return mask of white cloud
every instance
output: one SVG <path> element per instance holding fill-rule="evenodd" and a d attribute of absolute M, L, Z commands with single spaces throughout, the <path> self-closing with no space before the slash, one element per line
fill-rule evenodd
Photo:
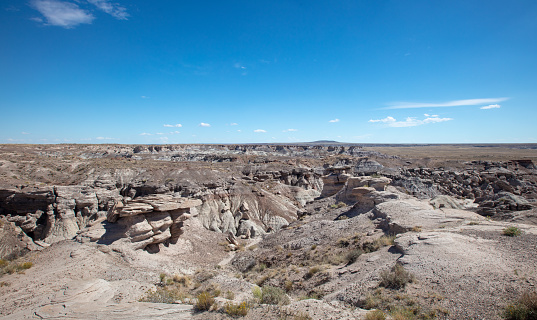
<path fill-rule="evenodd" d="M 331 120 L 328 122 L 332 123 L 336 123 L 340 121 L 340 120 L 336 118 L 336 119 Z"/>
<path fill-rule="evenodd" d="M 493 105 L 484 106 L 479 109 L 481 109 L 485 110 L 490 109 L 500 108 L 502 107 L 498 104 L 491 104 Z"/>
<path fill-rule="evenodd" d="M 168 134 L 178 134 L 181 132 L 177 131 L 173 131 Z"/>
<path fill-rule="evenodd" d="M 150 136 L 153 134 L 149 133 L 143 132 L 145 133 L 141 133 L 140 135 L 145 136 Z"/>
<path fill-rule="evenodd" d="M 236 123 L 232 123 L 229 125 L 234 126 L 239 125 Z"/>
<path fill-rule="evenodd" d="M 157 133 L 155 134 L 157 135 L 163 135 L 165 133 L 159 132 Z"/>
<path fill-rule="evenodd" d="M 391 122 L 395 122 L 396 120 L 396 119 L 390 116 L 387 117 L 383 119 L 375 120 L 372 119 L 367 122 L 371 122 L 374 123 L 379 122 L 386 123 Z"/>
<path fill-rule="evenodd" d="M 441 118 L 436 115 L 433 115 L 421 120 L 414 117 L 408 117 L 403 121 L 397 121 L 394 117 L 389 116 L 383 119 L 375 120 L 369 120 L 368 122 L 374 123 L 378 123 L 378 122 L 387 124 L 388 127 L 411 127 L 423 125 L 431 123 L 436 123 L 448 121 L 453 120 L 452 118 Z"/>
<path fill-rule="evenodd" d="M 496 98 L 474 99 L 458 100 L 445 102 L 441 103 L 423 103 L 403 102 L 397 103 L 389 107 L 383 108 L 384 109 L 397 109 L 418 108 L 422 108 L 445 107 L 466 106 L 500 102 L 510 99 L 503 96 L 503 98 Z"/>
<path fill-rule="evenodd" d="M 211 125 L 207 123 L 203 123 L 203 122 L 199 124 L 199 126 L 204 127 L 211 127 Z"/>
<path fill-rule="evenodd" d="M 174 124 L 176 125 L 169 124 L 165 124 L 162 126 L 167 127 L 182 127 L 182 124 Z"/>
<path fill-rule="evenodd" d="M 115 138 L 107 137 L 96 137 L 97 140 L 115 140 Z"/>
<path fill-rule="evenodd" d="M 114 3 L 112 3 L 107 0 L 87 0 L 87 1 L 106 13 L 107 13 L 120 20 L 126 20 L 129 15 L 126 11 L 126 8 Z"/>
<path fill-rule="evenodd" d="M 60 26 L 66 28 L 71 28 L 80 24 L 91 24 L 95 17 L 89 12 L 72 3 L 55 0 L 34 0 L 31 5 L 45 17 L 47 21 L 46 25 Z M 38 21 L 38 18 L 33 20 Z"/>
<path fill-rule="evenodd" d="M 268 131 L 261 129 L 257 129 L 255 130 L 254 131 L 254 132 L 259 133 L 265 133 Z"/>
<path fill-rule="evenodd" d="M 283 132 L 295 132 L 299 130 L 297 129 L 285 129 L 287 130 L 283 130 Z"/>
<path fill-rule="evenodd" d="M 21 132 L 21 134 L 25 135 L 29 135 L 31 133 L 25 132 Z"/>

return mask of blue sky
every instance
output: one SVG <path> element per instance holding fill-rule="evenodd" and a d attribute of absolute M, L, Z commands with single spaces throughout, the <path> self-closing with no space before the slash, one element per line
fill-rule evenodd
<path fill-rule="evenodd" d="M 253 1 L 29 0 L 3 0 L 0 4 L 0 143 L 219 143 L 296 142 L 323 140 L 363 143 L 458 143 L 537 142 L 537 2 L 533 0 L 439 1 L 365 1 L 265 0 Z"/>

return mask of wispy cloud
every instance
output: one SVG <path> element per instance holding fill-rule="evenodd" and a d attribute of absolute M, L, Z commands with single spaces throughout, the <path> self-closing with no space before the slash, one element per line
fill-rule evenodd
<path fill-rule="evenodd" d="M 116 140 L 115 138 L 107 137 L 96 137 L 97 140 Z"/>
<path fill-rule="evenodd" d="M 31 133 L 27 132 L 21 132 L 21 134 L 25 135 L 29 135 Z"/>
<path fill-rule="evenodd" d="M 232 123 L 229 125 L 234 126 L 239 125 L 236 123 Z"/>
<path fill-rule="evenodd" d="M 153 134 L 149 133 L 144 132 L 144 133 L 139 134 L 142 136 L 150 136 Z"/>
<path fill-rule="evenodd" d="M 491 104 L 493 105 L 489 105 L 481 107 L 480 109 L 486 110 L 489 109 L 501 108 L 502 107 L 498 104 Z"/>
<path fill-rule="evenodd" d="M 257 129 L 255 130 L 254 131 L 254 132 L 259 133 L 265 133 L 268 131 L 261 129 Z"/>
<path fill-rule="evenodd" d="M 210 127 L 212 126 L 208 123 L 203 123 L 203 122 L 199 124 L 199 126 L 204 127 Z"/>
<path fill-rule="evenodd" d="M 60 26 L 66 28 L 72 28 L 80 24 L 91 24 L 95 17 L 89 12 L 81 8 L 76 4 L 68 2 L 55 0 L 32 0 L 31 5 L 45 17 L 47 21 L 44 25 Z M 42 21 L 39 17 L 35 21 Z"/>
<path fill-rule="evenodd" d="M 331 120 L 328 121 L 331 123 L 336 123 L 340 121 L 340 119 L 336 119 L 338 118 Z"/>
<path fill-rule="evenodd" d="M 477 105 L 501 102 L 510 99 L 503 96 L 503 98 L 495 98 L 475 99 L 457 100 L 440 103 L 422 103 L 406 102 L 402 102 L 396 103 L 391 106 L 382 109 L 398 109 L 421 108 L 448 107 Z"/>
<path fill-rule="evenodd" d="M 178 134 L 181 132 L 177 131 L 171 131 L 173 132 L 169 132 L 169 134 Z"/>
<path fill-rule="evenodd" d="M 87 1 L 106 13 L 107 13 L 120 20 L 127 20 L 128 16 L 130 15 L 126 12 L 126 8 L 119 5 L 120 4 L 112 3 L 107 0 L 87 0 Z"/>
<path fill-rule="evenodd" d="M 167 127 L 182 127 L 182 124 L 174 124 L 176 125 L 169 124 L 165 124 L 162 126 Z"/>
<path fill-rule="evenodd" d="M 383 123 L 390 127 L 411 127 L 423 125 L 432 123 L 436 123 L 448 121 L 453 120 L 452 118 L 441 118 L 436 115 L 432 116 L 426 115 L 426 118 L 421 120 L 414 117 L 408 117 L 403 121 L 398 121 L 393 117 L 389 116 L 383 119 L 374 120 L 370 120 L 367 122 L 376 123 Z"/>
<path fill-rule="evenodd" d="M 285 129 L 287 130 L 283 130 L 283 132 L 295 132 L 299 130 L 297 129 Z"/>

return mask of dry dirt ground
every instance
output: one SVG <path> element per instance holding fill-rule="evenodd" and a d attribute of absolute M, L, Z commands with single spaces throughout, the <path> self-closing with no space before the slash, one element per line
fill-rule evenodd
<path fill-rule="evenodd" d="M 390 186 L 387 190 L 395 199 L 367 208 L 339 202 L 334 196 L 316 200 L 303 208 L 301 217 L 280 231 L 256 239 L 239 239 L 239 251 L 229 251 L 225 234 L 206 230 L 196 217 L 185 221 L 183 234 L 177 244 L 168 246 L 153 254 L 143 251 L 116 251 L 98 243 L 64 240 L 18 258 L 12 263 L 33 262 L 30 269 L 0 276 L 0 319 L 234 319 L 225 312 L 225 305 L 248 302 L 250 309 L 244 319 L 364 319 L 370 310 L 379 309 L 395 319 L 501 319 L 502 309 L 524 292 L 537 290 L 537 217 L 535 209 L 517 212 L 509 221 L 496 221 L 479 215 L 472 209 L 434 208 L 427 199 L 418 199 Z M 2 146 L 1 167 L 1 187 L 53 184 L 74 184 L 84 180 L 92 169 L 104 166 L 125 168 L 136 166 L 159 173 L 162 168 L 175 168 L 177 164 L 155 160 L 135 161 L 127 158 L 81 159 L 77 157 L 77 146 L 67 146 L 72 155 L 44 158 L 19 146 Z M 537 160 L 537 150 L 508 146 L 450 146 L 372 147 L 364 148 L 400 157 L 396 159 L 378 158 L 378 162 L 388 166 L 464 167 L 464 162 L 473 160 L 504 161 L 519 159 Z M 290 300 L 289 304 L 274 305 L 259 303 L 254 292 L 256 287 L 271 286 L 281 288 Z M 400 288 L 391 288 L 381 284 L 384 278 L 396 264 L 410 273 L 411 282 Z M 176 303 L 141 302 L 150 290 L 177 290 Z M 218 296 L 212 311 L 195 311 L 195 298 L 200 292 L 210 292 Z M 188 163 L 189 170 L 200 171 L 228 164 Z M 503 233 L 509 226 L 521 231 L 520 235 L 512 237 Z M 300 163 L 312 166 L 323 165 L 320 159 L 307 159 Z M 62 146 L 54 146 L 41 152 L 66 152 Z M 7 222 L 3 221 L 0 231 L 7 230 Z"/>

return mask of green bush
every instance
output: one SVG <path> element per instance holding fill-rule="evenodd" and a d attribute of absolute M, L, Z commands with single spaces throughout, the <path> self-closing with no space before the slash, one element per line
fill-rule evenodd
<path fill-rule="evenodd" d="M 396 289 L 400 289 L 405 287 L 409 283 L 414 282 L 414 276 L 410 272 L 406 271 L 402 265 L 397 262 L 392 269 L 388 271 L 388 270 L 383 271 L 380 275 L 381 279 L 379 286 L 387 288 Z"/>
<path fill-rule="evenodd" d="M 289 299 L 283 290 L 277 287 L 269 286 L 263 286 L 262 290 L 261 303 L 266 304 L 281 305 L 285 305 L 290 303 Z"/>
<path fill-rule="evenodd" d="M 194 306 L 195 309 L 199 311 L 206 311 L 210 310 L 215 303 L 214 297 L 209 293 L 207 292 L 201 292 L 197 297 L 197 301 L 195 305 Z"/>
<path fill-rule="evenodd" d="M 517 302 L 506 307 L 502 315 L 504 319 L 511 320 L 537 320 L 537 292 L 524 292 L 521 296 Z"/>
<path fill-rule="evenodd" d="M 512 226 L 510 227 L 506 227 L 508 228 L 503 229 L 503 234 L 507 236 L 514 237 L 519 236 L 522 232 L 521 230 L 516 227 Z"/>
<path fill-rule="evenodd" d="M 255 299 L 258 299 L 256 300 L 261 301 L 262 297 L 262 289 L 258 286 L 254 286 L 252 289 L 252 293 Z"/>

